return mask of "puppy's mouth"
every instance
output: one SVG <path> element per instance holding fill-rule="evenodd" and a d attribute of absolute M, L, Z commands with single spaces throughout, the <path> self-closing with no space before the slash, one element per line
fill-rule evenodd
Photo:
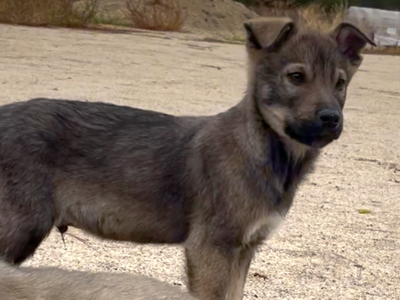
<path fill-rule="evenodd" d="M 326 146 L 335 140 L 339 139 L 343 129 L 342 123 L 338 124 L 335 128 L 327 128 L 323 126 L 318 122 L 306 122 L 308 123 L 295 124 L 297 123 L 287 124 L 285 128 L 285 134 L 298 142 L 314 148 L 322 148 Z"/>

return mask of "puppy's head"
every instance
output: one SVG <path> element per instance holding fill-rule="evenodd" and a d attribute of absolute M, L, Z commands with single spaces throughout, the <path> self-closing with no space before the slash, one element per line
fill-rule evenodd
<path fill-rule="evenodd" d="M 343 127 L 343 117 L 342 112 L 346 98 L 346 91 L 352 77 L 362 62 L 361 51 L 367 44 L 375 44 L 352 24 L 342 23 L 331 32 L 327 34 L 305 30 L 300 27 L 289 18 L 260 18 L 251 20 L 244 24 L 247 34 L 247 47 L 249 58 L 249 88 L 257 107 L 266 123 L 280 135 L 307 146 L 320 148 L 339 138 Z"/>

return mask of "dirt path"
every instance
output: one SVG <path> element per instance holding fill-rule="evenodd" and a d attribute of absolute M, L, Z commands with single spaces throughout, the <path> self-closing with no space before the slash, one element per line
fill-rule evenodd
<path fill-rule="evenodd" d="M 315 172 L 300 189 L 286 223 L 260 250 L 251 267 L 245 291 L 246 299 L 400 299 L 400 149 L 400 57 L 366 56 L 364 65 L 353 81 L 345 111 L 345 132 L 339 141 L 326 148 Z M 87 100 L 98 100 L 147 108 L 177 114 L 209 114 L 222 111 L 235 104 L 242 98 L 245 87 L 245 55 L 244 46 L 193 41 L 180 34 L 114 34 L 62 29 L 40 29 L 0 25 L 0 98 L 2 103 L 24 100 L 37 96 Z M 100 241 L 72 228 L 71 232 L 86 243 L 67 235 L 65 246 L 59 234 L 53 233 L 26 265 L 48 265 L 71 269 L 98 271 L 102 270 L 141 273 L 185 287 L 183 252 L 181 248 L 167 246 L 159 247 Z M 371 209 L 372 214 L 360 215 L 357 209 Z"/>

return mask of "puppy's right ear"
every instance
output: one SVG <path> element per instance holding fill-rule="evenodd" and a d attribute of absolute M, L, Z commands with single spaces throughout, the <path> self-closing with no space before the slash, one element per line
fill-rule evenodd
<path fill-rule="evenodd" d="M 248 49 L 254 49 L 258 50 L 265 49 L 275 49 L 279 48 L 288 37 L 296 31 L 296 26 L 292 19 L 288 18 L 273 18 L 264 17 L 260 18 L 252 19 L 244 23 L 244 27 L 247 34 L 246 45 Z"/>

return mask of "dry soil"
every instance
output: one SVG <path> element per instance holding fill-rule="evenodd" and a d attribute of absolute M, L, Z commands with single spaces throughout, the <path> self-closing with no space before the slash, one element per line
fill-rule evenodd
<path fill-rule="evenodd" d="M 216 37 L 226 39 L 243 39 L 244 35 L 243 26 L 243 22 L 258 15 L 247 8 L 241 3 L 230 0 L 177 0 L 185 17 L 185 24 L 182 31 L 205 35 L 209 37 Z M 126 0 L 101 0 L 99 10 L 107 12 L 108 14 L 126 17 Z M 152 0 L 139 0 L 143 3 L 152 3 Z"/>
<path fill-rule="evenodd" d="M 400 299 L 400 208 L 400 57 L 367 55 L 349 90 L 345 113 L 345 131 L 340 140 L 325 148 L 316 170 L 300 188 L 286 222 L 276 234 L 261 247 L 251 266 L 245 289 L 245 299 Z M 35 97 L 47 97 L 111 102 L 156 110 L 179 115 L 187 114 L 196 115 L 221 112 L 240 101 L 245 90 L 245 46 L 200 41 L 183 34 L 136 33 L 126 34 L 104 33 L 63 29 L 45 29 L 0 25 L 0 95 L 1 103 L 25 100 Z M 24 264 L 34 266 L 56 266 L 61 268 L 96 271 L 127 272 L 143 274 L 185 287 L 183 250 L 179 247 L 165 246 L 150 246 L 104 241 L 89 236 L 75 229 L 71 229 L 63 242 L 60 235 L 55 232 L 42 244 L 34 257 Z M 372 213 L 360 214 L 359 209 L 368 209 Z"/>

